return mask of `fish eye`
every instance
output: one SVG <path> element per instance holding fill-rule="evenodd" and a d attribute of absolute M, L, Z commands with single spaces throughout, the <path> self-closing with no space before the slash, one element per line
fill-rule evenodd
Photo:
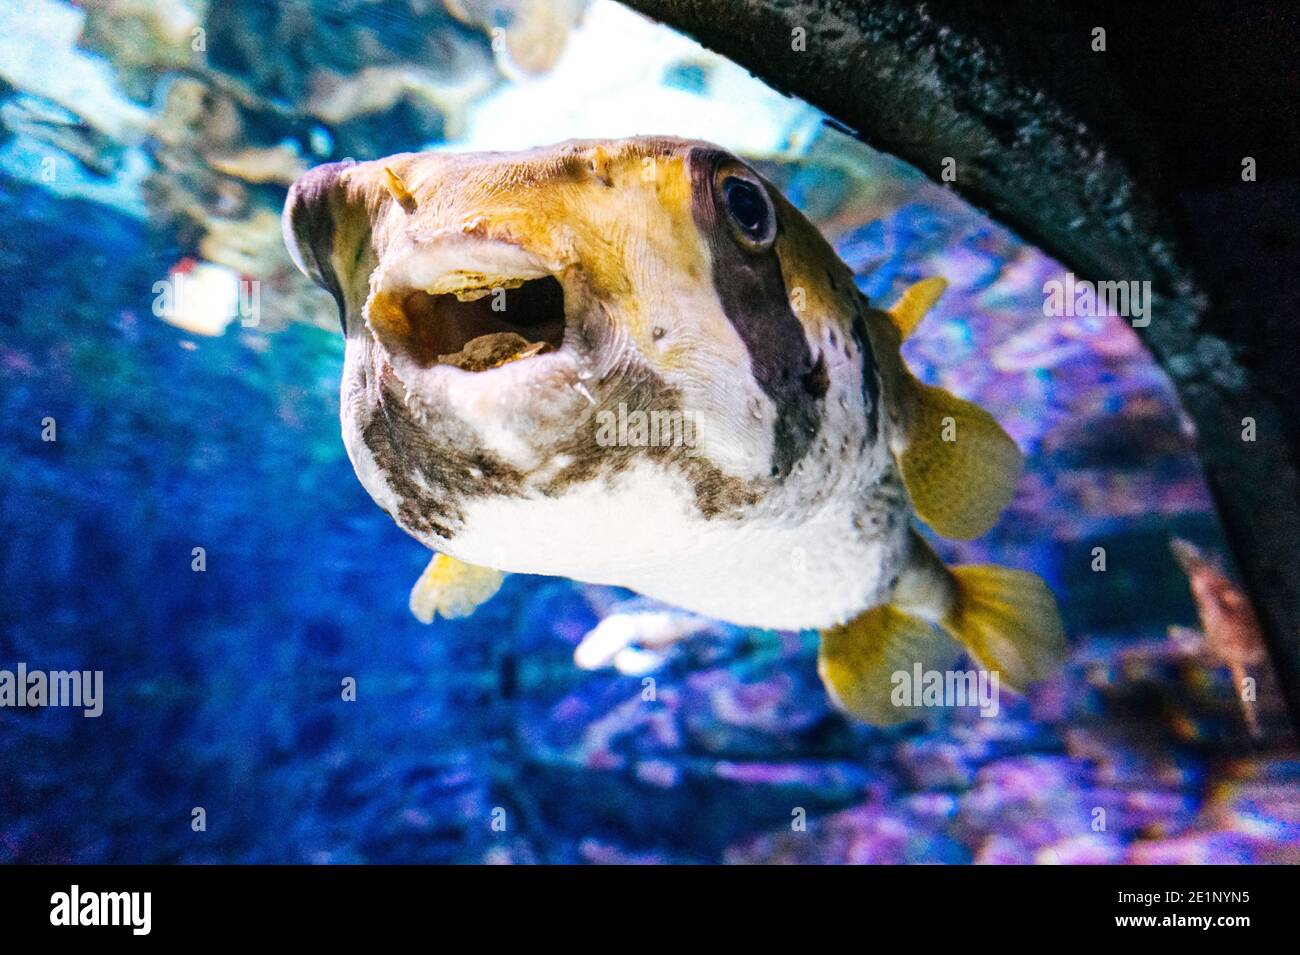
<path fill-rule="evenodd" d="M 765 249 L 775 240 L 776 224 L 775 212 L 768 194 L 761 184 L 735 174 L 725 174 L 719 178 L 719 188 L 723 205 L 734 231 L 744 246 L 757 250 Z"/>

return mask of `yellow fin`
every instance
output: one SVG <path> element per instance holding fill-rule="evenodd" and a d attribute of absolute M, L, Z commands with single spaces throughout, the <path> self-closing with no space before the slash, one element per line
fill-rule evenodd
<path fill-rule="evenodd" d="M 915 282 L 905 290 L 899 299 L 888 311 L 892 321 L 899 332 L 901 340 L 906 340 L 917 325 L 943 294 L 947 286 L 946 280 L 940 277 L 932 277 Z"/>
<path fill-rule="evenodd" d="M 464 563 L 444 554 L 436 554 L 432 559 L 412 589 L 409 604 L 412 614 L 423 623 L 431 623 L 436 613 L 448 619 L 469 616 L 479 606 L 496 594 L 505 576 L 501 571 Z"/>
<path fill-rule="evenodd" d="M 1045 582 L 1035 574 L 992 565 L 968 565 L 950 568 L 957 584 L 957 597 L 941 625 L 967 649 L 982 668 L 1000 671 L 1000 680 L 1016 690 L 1023 690 L 1029 683 L 1050 676 L 1066 656 L 1067 646 L 1055 599 Z"/>
<path fill-rule="evenodd" d="M 407 188 L 401 178 L 386 164 L 383 168 L 386 187 L 394 199 L 408 214 L 416 211 L 417 203 L 413 195 Z"/>
<path fill-rule="evenodd" d="M 943 537 L 967 540 L 981 535 L 991 527 L 1012 498 L 1023 462 L 1018 447 L 988 412 L 937 387 L 929 386 L 908 375 L 902 379 L 910 394 L 906 395 L 905 431 L 898 457 L 901 475 L 917 515 Z"/>
<path fill-rule="evenodd" d="M 910 679 L 915 664 L 919 662 L 927 670 L 949 669 L 961 652 L 947 635 L 928 623 L 888 604 L 864 612 L 845 625 L 822 631 L 817 670 L 830 697 L 837 707 L 856 719 L 875 725 L 889 725 L 924 716 L 922 707 L 898 705 L 894 702 L 895 674 L 902 672 Z"/>

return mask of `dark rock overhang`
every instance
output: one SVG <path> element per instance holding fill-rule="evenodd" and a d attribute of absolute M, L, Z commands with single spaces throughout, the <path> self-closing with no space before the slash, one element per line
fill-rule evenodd
<path fill-rule="evenodd" d="M 1137 332 L 1171 379 L 1196 426 L 1202 462 L 1248 592 L 1258 609 L 1294 720 L 1300 717 L 1300 348 L 1296 306 L 1300 285 L 1300 9 L 1282 0 L 1238 4 L 1102 1 L 1085 5 L 1026 0 L 975 3 L 956 0 L 853 2 L 846 0 L 626 0 L 629 6 L 694 37 L 779 89 L 807 100 L 876 148 L 899 156 L 938 181 L 945 158 L 957 161 L 953 189 L 1088 280 L 1150 280 L 1154 299 L 1151 322 Z M 1243 440 L 1243 420 L 1255 422 L 1255 441 Z M 1254 179 L 1243 178 L 1247 158 L 1254 160 Z M 1105 51 L 1095 49 L 1098 28 L 1104 30 Z"/>

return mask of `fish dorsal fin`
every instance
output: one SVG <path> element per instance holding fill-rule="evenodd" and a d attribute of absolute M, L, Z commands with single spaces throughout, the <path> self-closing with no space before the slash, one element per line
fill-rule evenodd
<path fill-rule="evenodd" d="M 411 591 L 409 604 L 412 614 L 423 623 L 431 623 L 436 615 L 451 618 L 468 617 L 479 606 L 495 595 L 503 582 L 504 574 L 497 570 L 464 563 L 445 554 L 435 554 L 427 567 Z"/>
<path fill-rule="evenodd" d="M 901 376 L 903 415 L 903 434 L 895 452 L 904 484 L 917 515 L 942 536 L 955 539 L 971 539 L 986 532 L 1011 500 L 1022 466 L 1022 457 L 1016 444 L 986 411 L 937 387 L 929 386 L 907 373 Z"/>
<path fill-rule="evenodd" d="M 902 340 L 906 340 L 920 321 L 929 311 L 943 294 L 947 286 L 946 280 L 940 277 L 932 277 L 918 281 L 907 288 L 896 303 L 889 309 L 888 313 Z"/>

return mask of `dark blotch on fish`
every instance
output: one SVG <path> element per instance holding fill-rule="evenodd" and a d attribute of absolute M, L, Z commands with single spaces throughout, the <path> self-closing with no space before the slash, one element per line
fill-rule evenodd
<path fill-rule="evenodd" d="M 867 301 L 864 296 L 859 295 L 858 307 L 852 323 L 852 336 L 861 356 L 862 392 L 866 417 L 866 426 L 864 436 L 864 445 L 874 443 L 878 434 L 879 399 L 879 381 L 877 367 L 868 332 L 865 313 Z"/>
<path fill-rule="evenodd" d="M 401 397 L 385 387 L 383 399 L 362 431 L 362 439 L 399 500 L 397 519 L 402 526 L 413 532 L 435 535 L 445 540 L 452 539 L 463 520 L 462 504 L 473 498 L 495 496 L 518 496 L 524 484 L 524 474 L 478 448 L 470 433 L 436 439 L 414 418 Z M 431 490 L 424 489 L 414 478 L 418 472 Z M 455 427 L 451 421 L 442 428 Z"/>
<path fill-rule="evenodd" d="M 755 380 L 776 406 L 772 476 L 783 479 L 807 453 L 820 426 L 819 398 L 805 386 L 814 364 L 802 323 L 791 309 L 776 246 L 758 253 L 740 248 L 717 213 L 713 183 L 718 164 L 731 158 L 720 150 L 696 148 L 691 151 L 692 209 L 695 222 L 709 244 L 712 260 L 712 281 L 725 315 L 736 329 L 750 356 Z"/>
<path fill-rule="evenodd" d="M 308 276 L 331 293 L 339 307 L 341 323 L 346 333 L 346 303 L 342 284 L 331 260 L 336 241 L 336 224 L 330 200 L 336 189 L 341 171 L 357 164 L 350 159 L 317 167 L 296 181 L 288 195 L 285 214 L 294 242 L 289 244 L 291 250 L 296 248 L 302 260 L 300 264 Z"/>

